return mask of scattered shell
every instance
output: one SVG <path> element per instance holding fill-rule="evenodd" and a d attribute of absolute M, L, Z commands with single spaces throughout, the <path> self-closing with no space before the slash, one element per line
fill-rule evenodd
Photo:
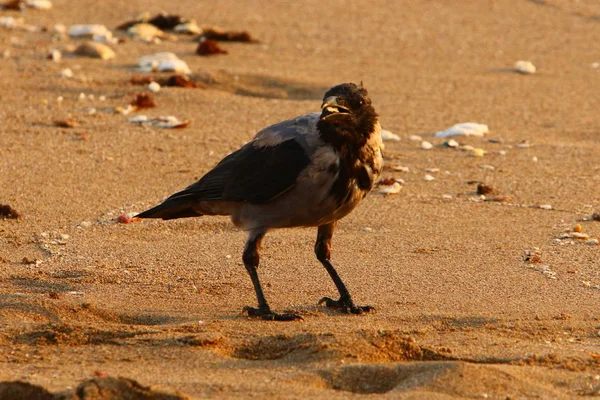
<path fill-rule="evenodd" d="M 600 241 L 599 240 L 594 238 L 595 239 L 591 239 L 585 242 L 585 244 L 590 245 L 599 245 L 600 243 Z"/>
<path fill-rule="evenodd" d="M 161 89 L 161 85 L 156 82 L 150 82 L 148 86 L 148 90 L 155 93 L 159 92 Z"/>
<path fill-rule="evenodd" d="M 382 185 L 377 193 L 387 195 L 392 194 L 396 194 L 400 192 L 402 188 L 402 187 L 398 182 L 394 182 L 392 185 L 388 185 L 386 186 Z"/>
<path fill-rule="evenodd" d="M 103 60 L 113 59 L 116 55 L 114 51 L 109 47 L 101 43 L 97 42 L 90 41 L 80 45 L 74 52 L 76 54 L 81 56 L 85 56 L 95 58 L 99 58 Z"/>
<path fill-rule="evenodd" d="M 513 200 L 510 196 L 500 195 L 498 196 L 486 197 L 485 201 L 492 202 L 508 203 L 513 201 Z"/>
<path fill-rule="evenodd" d="M 440 169 L 438 168 L 427 168 L 426 167 L 425 172 L 430 173 L 436 173 L 440 171 Z"/>
<path fill-rule="evenodd" d="M 487 152 L 483 149 L 479 148 L 474 148 L 472 151 L 472 155 L 476 157 L 483 157 L 486 153 Z"/>
<path fill-rule="evenodd" d="M 66 68 L 62 70 L 60 74 L 62 78 L 69 78 L 73 77 L 73 73 L 71 69 L 70 68 Z"/>
<path fill-rule="evenodd" d="M 493 165 L 489 165 L 485 164 L 486 165 L 481 165 L 480 168 L 486 170 L 491 170 L 491 171 L 495 170 L 495 167 Z"/>
<path fill-rule="evenodd" d="M 191 120 L 180 121 L 178 118 L 171 116 L 161 116 L 155 120 L 157 120 L 156 126 L 160 128 L 167 129 L 181 129 L 187 127 L 191 122 Z"/>
<path fill-rule="evenodd" d="M 525 140 L 515 146 L 518 148 L 528 148 L 532 146 L 532 145 L 529 141 Z"/>
<path fill-rule="evenodd" d="M 113 37 L 113 35 L 111 31 L 107 31 L 106 33 L 99 35 L 93 35 L 92 38 L 93 41 L 102 43 L 117 44 L 119 40 L 118 39 Z"/>
<path fill-rule="evenodd" d="M 418 142 L 416 141 L 420 142 L 422 141 L 422 137 L 417 135 L 410 135 L 408 138 L 408 140 Z"/>
<path fill-rule="evenodd" d="M 31 8 L 44 10 L 51 9 L 53 6 L 51 1 L 49 0 L 26 0 L 25 3 L 26 6 Z"/>
<path fill-rule="evenodd" d="M 151 41 L 157 38 L 165 38 L 165 33 L 154 25 L 149 23 L 138 23 L 129 28 L 126 32 L 134 38 L 139 39 L 146 41 Z"/>
<path fill-rule="evenodd" d="M 533 156 L 535 157 L 532 157 L 532 161 L 534 162 L 538 162 L 539 161 L 537 156 Z"/>
<path fill-rule="evenodd" d="M 382 129 L 381 132 L 380 130 L 382 140 L 387 141 L 400 141 L 400 137 L 397 135 L 387 130 Z"/>
<path fill-rule="evenodd" d="M 431 176 L 433 175 L 426 174 L 424 178 L 424 180 L 429 182 L 435 180 L 435 177 Z"/>
<path fill-rule="evenodd" d="M 177 33 L 188 34 L 200 34 L 204 31 L 197 25 L 196 21 L 191 20 L 191 21 L 185 23 L 179 24 L 173 27 L 173 31 Z"/>
<path fill-rule="evenodd" d="M 401 166 L 397 165 L 398 166 L 394 166 L 391 168 L 395 171 L 404 172 L 410 172 L 410 168 L 405 166 Z"/>
<path fill-rule="evenodd" d="M 154 54 L 140 57 L 138 61 L 138 64 L 141 70 L 146 72 L 157 71 L 173 72 L 187 74 L 192 73 L 186 62 L 179 59 L 174 53 L 166 52 L 162 52 Z"/>
<path fill-rule="evenodd" d="M 520 73 L 525 74 L 534 74 L 536 71 L 536 67 L 529 61 L 520 60 L 515 63 L 515 70 Z"/>
<path fill-rule="evenodd" d="M 460 144 L 456 141 L 452 139 L 444 143 L 444 146 L 452 148 L 457 148 L 459 145 Z"/>
<path fill-rule="evenodd" d="M 217 41 L 210 39 L 202 39 L 198 45 L 196 50 L 196 54 L 203 56 L 208 56 L 220 54 L 228 54 L 227 50 L 221 48 Z"/>
<path fill-rule="evenodd" d="M 546 210 L 552 210 L 552 205 L 544 204 L 546 205 L 539 205 L 539 207 L 538 208 Z"/>
<path fill-rule="evenodd" d="M 474 136 L 481 137 L 485 134 L 489 132 L 488 125 L 471 122 L 462 123 L 456 124 L 449 128 L 443 131 L 436 132 L 435 137 L 444 138 L 454 136 Z"/>
<path fill-rule="evenodd" d="M 433 144 L 427 141 L 422 141 L 420 145 L 421 148 L 425 150 L 429 150 L 433 148 Z"/>
<path fill-rule="evenodd" d="M 453 199 L 453 196 L 449 194 L 444 194 L 443 196 L 442 194 L 442 198 L 448 200 Z"/>
<path fill-rule="evenodd" d="M 365 232 L 373 232 L 373 229 L 370 227 L 364 227 L 360 229 L 362 230 L 360 231 Z"/>
<path fill-rule="evenodd" d="M 145 115 L 138 115 L 134 117 L 133 117 L 128 120 L 128 122 L 133 123 L 145 123 L 149 122 L 149 118 Z"/>
<path fill-rule="evenodd" d="M 79 24 L 77 25 L 73 25 L 69 30 L 69 36 L 74 37 L 86 37 L 91 38 L 94 36 L 101 36 L 107 34 L 108 30 L 104 25 L 96 24 Z"/>

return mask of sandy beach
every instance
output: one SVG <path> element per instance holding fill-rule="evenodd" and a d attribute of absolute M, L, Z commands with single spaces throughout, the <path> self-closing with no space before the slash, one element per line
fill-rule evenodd
<path fill-rule="evenodd" d="M 562 399 L 600 396 L 600 223 L 600 153 L 600 5 L 596 0 L 376 1 L 178 1 L 138 0 L 105 2 L 54 0 L 52 9 L 0 10 L 0 17 L 22 18 L 30 28 L 0 26 L 0 201 L 21 213 L 21 218 L 0 218 L 0 398 L 22 398 L 29 389 L 43 398 L 140 398 L 207 398 L 348 399 L 378 392 L 378 398 L 409 399 L 489 398 L 494 399 Z M 241 309 L 257 301 L 241 258 L 246 235 L 223 217 L 119 223 L 118 216 L 139 213 L 192 183 L 268 125 L 319 109 L 324 91 L 339 82 L 364 82 L 383 127 L 401 138 L 385 142 L 385 178 L 401 179 L 401 193 L 384 196 L 374 190 L 353 213 L 341 220 L 333 240 L 332 261 L 358 303 L 375 306 L 376 312 L 358 316 L 341 314 L 316 305 L 319 298 L 336 295 L 335 287 L 313 253 L 316 229 L 275 230 L 265 236 L 259 272 L 273 310 L 300 313 L 304 321 L 270 322 L 249 318 Z M 199 26 L 249 32 L 259 43 L 218 42 L 228 53 L 205 57 L 196 54 L 197 36 L 169 32 L 159 40 L 139 40 L 115 28 L 147 11 L 152 16 L 162 11 L 196 20 Z M 138 72 L 138 58 L 160 52 L 173 52 L 188 65 L 198 88 L 166 87 L 152 94 L 157 107 L 120 114 L 138 93 L 150 93 L 147 86 L 130 83 L 133 75 L 167 79 L 172 72 Z M 55 25 L 102 24 L 123 40 L 111 45 L 115 58 L 105 60 L 72 54 L 86 40 L 58 32 Z M 465 121 L 488 125 L 485 136 L 435 137 L 435 133 Z M 178 130 L 128 122 L 136 116 L 173 116 L 190 124 Z M 536 74 L 520 74 L 513 69 L 518 59 L 533 62 Z M 53 49 L 62 52 L 58 63 L 47 58 Z"/>

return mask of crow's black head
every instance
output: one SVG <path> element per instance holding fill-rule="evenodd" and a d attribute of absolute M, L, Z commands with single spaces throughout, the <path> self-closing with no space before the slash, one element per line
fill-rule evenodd
<path fill-rule="evenodd" d="M 344 83 L 333 87 L 325 93 L 321 107 L 322 111 L 318 125 L 321 134 L 328 142 L 355 141 L 360 146 L 364 141 L 374 130 L 377 123 L 377 114 L 372 105 L 366 89 L 353 83 Z"/>

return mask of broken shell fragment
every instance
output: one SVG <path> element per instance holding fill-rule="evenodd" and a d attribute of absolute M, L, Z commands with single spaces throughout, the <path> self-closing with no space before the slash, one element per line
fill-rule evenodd
<path fill-rule="evenodd" d="M 127 30 L 127 33 L 134 38 L 139 39 L 150 42 L 156 38 L 164 38 L 165 34 L 162 30 L 156 27 L 155 25 L 147 23 L 139 23 L 134 25 Z"/>
<path fill-rule="evenodd" d="M 516 72 L 518 72 L 522 74 L 533 74 L 536 72 L 536 68 L 533 63 L 529 61 L 520 60 L 515 63 L 515 68 Z"/>
<path fill-rule="evenodd" d="M 203 31 L 197 24 L 194 20 L 188 22 L 180 24 L 179 24 L 173 27 L 173 31 L 177 33 L 188 34 L 201 34 Z"/>
<path fill-rule="evenodd" d="M 402 186 L 397 182 L 392 183 L 394 184 L 388 185 L 384 185 L 380 186 L 378 193 L 383 195 L 396 194 L 400 192 L 402 188 Z"/>
<path fill-rule="evenodd" d="M 48 54 L 47 59 L 52 60 L 52 61 L 57 63 L 61 61 L 62 57 L 62 53 L 59 51 L 55 49 Z"/>
<path fill-rule="evenodd" d="M 429 182 L 435 180 L 435 179 L 436 178 L 431 175 L 430 174 L 426 174 L 424 178 L 425 181 Z"/>
<path fill-rule="evenodd" d="M 420 142 L 422 141 L 422 137 L 417 135 L 411 135 L 407 138 L 411 141 Z"/>
<path fill-rule="evenodd" d="M 31 8 L 43 10 L 51 9 L 53 5 L 51 1 L 49 0 L 26 0 L 25 3 L 26 6 Z"/>
<path fill-rule="evenodd" d="M 483 157 L 486 153 L 487 152 L 483 149 L 479 148 L 474 148 L 472 151 L 472 155 L 476 157 Z"/>
<path fill-rule="evenodd" d="M 108 30 L 104 25 L 96 24 L 79 24 L 77 25 L 73 25 L 69 30 L 69 36 L 74 37 L 86 37 L 91 38 L 96 35 L 100 36 L 107 34 Z"/>
<path fill-rule="evenodd" d="M 387 130 L 382 129 L 380 132 L 382 140 L 387 141 L 400 141 L 400 137 L 397 135 Z"/>
<path fill-rule="evenodd" d="M 489 132 L 488 125 L 471 122 L 462 123 L 456 124 L 449 128 L 443 131 L 436 132 L 435 137 L 444 138 L 454 136 L 472 136 L 481 137 L 485 134 Z"/>
<path fill-rule="evenodd" d="M 160 128 L 167 129 L 181 129 L 187 127 L 191 122 L 191 120 L 180 121 L 178 118 L 171 116 L 163 116 L 156 119 L 157 121 L 156 126 Z"/>
<path fill-rule="evenodd" d="M 544 205 L 539 205 L 539 207 L 538 208 L 546 210 L 552 210 L 552 205 L 546 204 Z"/>
<path fill-rule="evenodd" d="M 427 141 L 422 141 L 420 145 L 422 149 L 427 150 L 429 150 L 433 148 L 433 144 Z"/>
<path fill-rule="evenodd" d="M 65 68 L 65 69 L 61 71 L 60 75 L 64 78 L 69 78 L 73 77 L 73 73 L 71 69 L 69 68 Z"/>
<path fill-rule="evenodd" d="M 166 52 L 163 52 L 140 57 L 138 60 L 138 64 L 141 70 L 145 72 L 157 71 L 164 72 L 172 72 L 184 74 L 188 74 L 192 72 L 186 62 L 177 57 L 174 53 Z"/>
<path fill-rule="evenodd" d="M 161 87 L 159 83 L 153 81 L 148 84 L 148 90 L 155 93 L 159 92 L 161 89 Z"/>
<path fill-rule="evenodd" d="M 78 55 L 95 58 L 99 58 L 103 60 L 108 60 L 114 58 L 116 55 L 114 51 L 109 47 L 101 43 L 97 42 L 90 41 L 80 45 L 73 53 Z"/>

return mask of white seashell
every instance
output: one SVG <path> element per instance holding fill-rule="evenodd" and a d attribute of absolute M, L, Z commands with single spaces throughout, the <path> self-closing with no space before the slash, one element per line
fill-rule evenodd
<path fill-rule="evenodd" d="M 138 66 L 143 68 L 144 67 L 157 67 L 161 62 L 171 60 L 178 60 L 179 58 L 174 53 L 170 52 L 160 52 L 154 54 L 143 56 L 138 59 Z"/>
<path fill-rule="evenodd" d="M 161 116 L 156 119 L 156 125 L 157 127 L 165 129 L 169 129 L 183 126 L 184 125 L 188 124 L 191 122 L 189 120 L 183 121 L 181 121 L 177 118 L 173 116 Z"/>
<path fill-rule="evenodd" d="M 31 8 L 40 9 L 45 9 L 43 10 L 51 9 L 53 5 L 51 1 L 49 0 L 27 0 L 25 3 L 26 6 Z"/>
<path fill-rule="evenodd" d="M 449 194 L 444 194 L 443 196 L 442 194 L 442 198 L 448 200 L 453 199 L 453 196 Z"/>
<path fill-rule="evenodd" d="M 525 141 L 516 145 L 517 148 L 528 148 L 532 146 L 530 142 L 529 141 Z"/>
<path fill-rule="evenodd" d="M 140 39 L 147 41 L 151 41 L 155 38 L 160 38 L 165 36 L 165 34 L 162 30 L 151 24 L 147 23 L 140 23 L 131 27 L 127 30 L 128 34 L 135 38 Z"/>
<path fill-rule="evenodd" d="M 74 37 L 92 37 L 96 35 L 105 35 L 108 30 L 104 25 L 96 24 L 79 24 L 71 26 L 69 30 L 69 36 Z"/>
<path fill-rule="evenodd" d="M 60 23 L 54 25 L 53 28 L 56 33 L 62 34 L 66 34 L 67 30 L 65 25 Z"/>
<path fill-rule="evenodd" d="M 475 148 L 473 146 L 469 145 L 464 145 L 460 147 L 460 150 L 465 151 L 474 151 Z"/>
<path fill-rule="evenodd" d="M 177 25 L 173 28 L 173 31 L 177 33 L 190 34 L 200 35 L 203 31 L 197 24 L 196 21 L 191 20 L 189 22 Z"/>
<path fill-rule="evenodd" d="M 383 130 L 383 129 L 380 131 L 382 140 L 387 141 L 400 141 L 400 137 L 397 135 L 387 130 Z"/>
<path fill-rule="evenodd" d="M 585 244 L 590 245 L 599 245 L 600 243 L 600 241 L 598 239 L 592 238 L 594 239 L 589 239 L 589 240 L 585 242 Z"/>
<path fill-rule="evenodd" d="M 515 70 L 520 73 L 525 74 L 534 74 L 536 71 L 536 67 L 529 61 L 520 60 L 515 63 Z"/>
<path fill-rule="evenodd" d="M 78 100 L 81 101 L 86 100 L 87 97 L 85 93 L 81 92 L 80 93 L 78 96 Z"/>
<path fill-rule="evenodd" d="M 380 186 L 380 190 L 377 192 L 380 194 L 388 195 L 389 194 L 396 194 L 400 192 L 402 188 L 402 187 L 399 182 L 395 182 L 394 184 L 387 186 Z"/>
<path fill-rule="evenodd" d="M 451 148 L 457 148 L 459 145 L 460 144 L 456 141 L 452 139 L 445 143 L 446 145 L 447 146 Z"/>
<path fill-rule="evenodd" d="M 595 62 L 591 64 L 591 68 L 596 69 L 600 68 L 600 62 Z"/>
<path fill-rule="evenodd" d="M 145 115 L 138 115 L 134 117 L 133 117 L 128 120 L 128 122 L 133 123 L 145 123 L 149 122 L 149 118 Z"/>
<path fill-rule="evenodd" d="M 93 35 L 91 39 L 95 42 L 106 43 L 112 44 L 116 44 L 118 43 L 118 39 L 114 38 L 112 33 L 111 31 L 107 31 L 107 32 L 101 35 Z"/>
<path fill-rule="evenodd" d="M 395 171 L 404 172 L 410 172 L 410 168 L 405 166 L 401 166 L 397 165 L 398 166 L 394 166 L 391 168 Z"/>
<path fill-rule="evenodd" d="M 473 156 L 478 157 L 483 157 L 486 153 L 486 151 L 484 149 L 480 148 L 474 148 L 471 153 Z"/>
<path fill-rule="evenodd" d="M 427 168 L 426 167 L 425 172 L 430 173 L 436 173 L 440 171 L 440 169 L 438 168 Z"/>
<path fill-rule="evenodd" d="M 161 85 L 156 82 L 150 82 L 148 86 L 148 90 L 155 93 L 159 92 L 161 89 Z"/>
<path fill-rule="evenodd" d="M 436 178 L 431 175 L 427 174 L 426 176 L 425 174 L 424 180 L 429 182 L 435 180 L 435 179 Z"/>
<path fill-rule="evenodd" d="M 105 60 L 111 59 L 116 56 L 115 52 L 109 47 L 101 43 L 95 42 L 87 42 L 80 45 L 74 52 L 74 54 L 95 58 L 99 58 Z"/>
<path fill-rule="evenodd" d="M 416 141 L 420 142 L 422 141 L 422 137 L 417 135 L 411 135 L 407 138 L 411 141 Z"/>
<path fill-rule="evenodd" d="M 495 170 L 495 167 L 491 165 L 481 165 L 480 168 L 486 170 Z"/>
<path fill-rule="evenodd" d="M 425 150 L 429 150 L 433 148 L 433 144 L 427 141 L 422 141 L 420 147 Z"/>
<path fill-rule="evenodd" d="M 471 122 L 462 123 L 456 124 L 449 128 L 443 131 L 436 132 L 435 137 L 444 138 L 454 136 L 474 136 L 481 137 L 485 134 L 489 132 L 488 126 L 484 124 L 475 123 Z"/>
<path fill-rule="evenodd" d="M 13 17 L 9 16 L 10 17 L 0 17 L 0 27 L 4 27 L 10 29 L 11 29 L 22 26 L 24 22 L 25 21 L 21 18 L 17 19 Z"/>
<path fill-rule="evenodd" d="M 166 60 L 159 63 L 157 69 L 160 72 L 172 72 L 184 74 L 190 74 L 191 70 L 185 61 L 179 59 L 175 60 Z"/>
<path fill-rule="evenodd" d="M 545 205 L 540 205 L 539 208 L 541 209 L 548 210 L 552 210 L 552 206 L 547 204 Z"/>
<path fill-rule="evenodd" d="M 73 73 L 71 69 L 69 68 L 65 68 L 65 69 L 61 71 L 60 75 L 64 78 L 69 78 L 73 77 Z"/>

